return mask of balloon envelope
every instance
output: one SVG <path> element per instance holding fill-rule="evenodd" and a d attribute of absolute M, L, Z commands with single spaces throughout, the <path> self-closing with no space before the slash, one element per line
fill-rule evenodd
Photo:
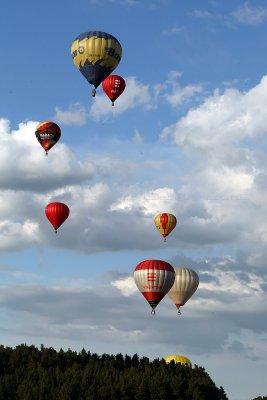
<path fill-rule="evenodd" d="M 46 152 L 46 153 L 57 143 L 60 138 L 61 134 L 61 130 L 59 126 L 55 123 L 50 121 L 46 121 L 41 123 L 37 126 L 35 133 L 37 139 Z"/>
<path fill-rule="evenodd" d="M 102 81 L 115 69 L 121 60 L 122 50 L 121 44 L 119 42 L 115 37 L 107 33 L 99 31 L 89 31 L 78 36 L 73 42 L 71 48 L 71 52 L 74 63 L 90 84 L 97 88 Z"/>
<path fill-rule="evenodd" d="M 199 284 L 199 278 L 197 274 L 194 270 L 187 268 L 174 268 L 175 272 L 175 280 L 173 285 L 168 294 L 178 309 L 182 306 L 189 300 L 196 290 Z"/>
<path fill-rule="evenodd" d="M 187 366 L 192 367 L 192 364 L 190 360 L 186 357 L 182 355 L 175 354 L 173 355 L 169 355 L 165 357 L 164 358 L 164 359 L 166 363 L 171 363 L 169 362 L 174 361 L 176 363 L 178 363 Z"/>
<path fill-rule="evenodd" d="M 54 228 L 56 232 L 58 228 L 59 228 L 68 217 L 69 215 L 69 209 L 67 205 L 63 203 L 59 202 L 54 202 L 48 204 L 45 209 L 45 213 L 47 218 L 50 222 Z"/>
<path fill-rule="evenodd" d="M 146 260 L 139 263 L 136 267 L 134 273 L 134 279 L 136 284 L 138 288 L 150 305 L 153 311 L 162 299 L 167 293 L 173 285 L 175 277 L 175 273 L 173 267 L 168 263 L 164 261 L 158 260 Z"/>
<path fill-rule="evenodd" d="M 125 81 L 121 76 L 117 75 L 110 75 L 102 82 L 102 86 L 104 91 L 108 97 L 109 97 L 112 102 L 112 105 L 114 105 L 115 100 L 122 94 L 125 89 L 126 84 Z"/>
<path fill-rule="evenodd" d="M 159 213 L 154 219 L 155 226 L 156 226 L 162 236 L 165 238 L 168 236 L 175 227 L 177 223 L 177 219 L 176 218 L 173 214 L 167 213 Z"/>

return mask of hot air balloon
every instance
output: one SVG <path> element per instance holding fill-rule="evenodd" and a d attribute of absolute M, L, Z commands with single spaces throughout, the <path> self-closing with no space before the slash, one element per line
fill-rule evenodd
<path fill-rule="evenodd" d="M 192 366 L 192 364 L 190 360 L 186 357 L 182 355 L 175 354 L 173 355 L 169 355 L 165 357 L 164 358 L 164 359 L 166 363 L 171 363 L 169 362 L 174 361 L 176 363 L 178 363 L 187 366 L 191 368 Z"/>
<path fill-rule="evenodd" d="M 95 96 L 96 89 L 105 78 L 110 75 L 120 62 L 122 53 L 122 47 L 118 40 L 113 36 L 107 33 L 98 31 L 89 31 L 78 36 L 73 42 L 71 48 L 71 52 L 74 64 L 80 71 L 91 85 L 95 85 L 91 95 Z"/>
<path fill-rule="evenodd" d="M 177 219 L 176 218 L 173 214 L 165 213 L 160 213 L 162 214 L 158 214 L 154 219 L 154 222 L 157 228 L 161 234 L 164 238 L 164 241 L 166 241 L 166 238 L 175 227 L 177 223 Z"/>
<path fill-rule="evenodd" d="M 126 84 L 124 79 L 121 76 L 117 75 L 110 75 L 102 82 L 102 86 L 104 91 L 111 101 L 113 106 L 116 99 L 122 94 L 125 89 Z"/>
<path fill-rule="evenodd" d="M 151 313 L 155 315 L 155 309 L 158 304 L 171 288 L 174 282 L 175 278 L 175 273 L 173 267 L 168 263 L 164 261 L 158 260 L 146 260 L 139 263 L 136 267 L 134 273 L 134 279 L 137 287 L 143 295 L 150 305 L 152 309 Z"/>
<path fill-rule="evenodd" d="M 168 294 L 176 306 L 180 315 L 180 307 L 184 305 L 190 298 L 196 290 L 199 284 L 199 278 L 197 274 L 194 270 L 186 268 L 175 268 L 175 280 L 173 285 Z"/>
<path fill-rule="evenodd" d="M 45 213 L 47 218 L 50 222 L 54 228 L 56 234 L 58 229 L 68 217 L 69 215 L 69 209 L 67 205 L 63 203 L 59 202 L 54 202 L 48 204 L 45 209 Z"/>
<path fill-rule="evenodd" d="M 61 134 L 61 130 L 59 126 L 55 123 L 50 121 L 46 121 L 41 123 L 37 126 L 35 133 L 37 139 L 41 145 L 44 149 L 47 155 L 49 150 L 57 143 L 60 138 Z"/>

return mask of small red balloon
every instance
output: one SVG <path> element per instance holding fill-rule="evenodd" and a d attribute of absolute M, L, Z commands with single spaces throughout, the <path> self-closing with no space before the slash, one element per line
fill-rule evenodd
<path fill-rule="evenodd" d="M 45 213 L 47 218 L 55 229 L 55 233 L 57 230 L 69 216 L 69 208 L 66 204 L 59 202 L 54 202 L 48 204 L 45 209 Z"/>
<path fill-rule="evenodd" d="M 115 100 L 122 94 L 125 89 L 126 85 L 125 81 L 121 76 L 115 75 L 110 75 L 102 82 L 102 86 L 104 91 L 108 97 L 109 97 L 112 102 L 112 105 L 114 105 Z"/>

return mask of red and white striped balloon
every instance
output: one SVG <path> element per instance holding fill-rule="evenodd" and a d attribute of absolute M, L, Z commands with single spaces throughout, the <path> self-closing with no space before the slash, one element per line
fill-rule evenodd
<path fill-rule="evenodd" d="M 146 260 L 139 263 L 136 267 L 134 273 L 134 279 L 137 287 L 143 295 L 150 305 L 152 309 L 152 314 L 155 314 L 155 308 L 172 287 L 175 279 L 175 272 L 172 266 L 168 263 L 164 261 L 158 260 Z"/>

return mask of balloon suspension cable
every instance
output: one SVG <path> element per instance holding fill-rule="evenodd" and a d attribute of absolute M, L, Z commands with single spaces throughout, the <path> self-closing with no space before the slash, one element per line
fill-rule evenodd
<path fill-rule="evenodd" d="M 154 315 L 155 315 L 155 309 L 152 309 L 151 314 Z"/>
<path fill-rule="evenodd" d="M 96 89 L 94 87 L 92 90 L 92 97 L 95 97 L 96 93 Z"/>

